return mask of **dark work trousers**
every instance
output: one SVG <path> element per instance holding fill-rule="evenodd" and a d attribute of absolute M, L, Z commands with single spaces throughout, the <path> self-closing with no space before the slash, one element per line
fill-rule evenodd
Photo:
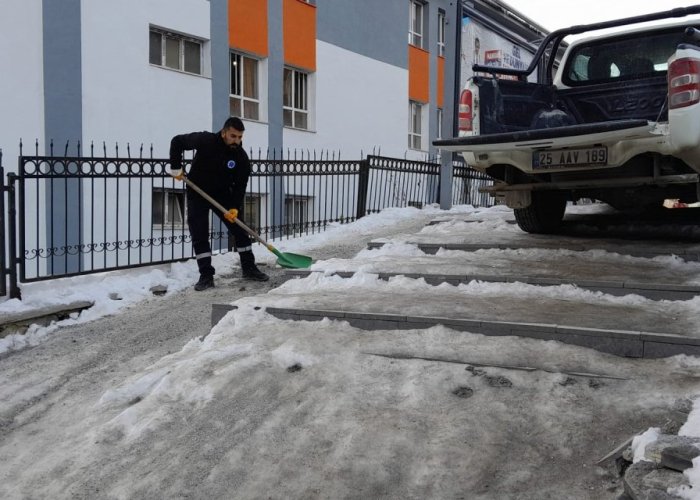
<path fill-rule="evenodd" d="M 212 253 L 209 238 L 209 215 L 212 210 L 222 221 L 235 239 L 234 251 L 239 252 L 252 251 L 252 243 L 248 234 L 239 226 L 224 219 L 221 212 L 198 194 L 188 188 L 187 193 L 187 220 L 194 252 L 200 275 L 212 277 L 216 272 L 212 264 Z M 230 200 L 214 198 L 224 207 L 233 208 L 228 206 Z M 242 210 L 238 214 L 242 221 Z"/>

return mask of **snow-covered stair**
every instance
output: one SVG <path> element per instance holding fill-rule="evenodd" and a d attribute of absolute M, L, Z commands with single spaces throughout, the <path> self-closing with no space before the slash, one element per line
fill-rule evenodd
<path fill-rule="evenodd" d="M 422 329 L 441 324 L 457 330 L 488 335 L 510 335 L 561 341 L 627 357 L 661 357 L 679 354 L 700 354 L 700 245 L 693 242 L 673 245 L 662 241 L 636 242 L 621 240 L 529 235 L 502 221 L 448 218 L 417 233 L 374 242 L 351 259 L 332 259 L 315 263 L 309 270 L 289 271 L 296 277 L 266 295 L 247 299 L 276 317 L 293 320 L 318 321 L 324 318 L 343 321 L 364 329 Z M 215 323 L 232 306 L 215 306 L 211 320 Z"/>

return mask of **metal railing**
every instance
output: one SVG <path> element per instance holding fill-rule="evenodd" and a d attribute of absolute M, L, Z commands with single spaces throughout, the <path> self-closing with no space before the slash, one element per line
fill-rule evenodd
<path fill-rule="evenodd" d="M 487 175 L 470 167 L 461 159 L 455 159 L 452 163 L 452 175 L 453 179 L 452 190 L 452 205 L 472 205 L 476 207 L 483 207 L 495 205 L 495 199 L 488 193 L 478 192 L 481 187 L 489 186 L 493 184 L 493 179 Z"/>
<path fill-rule="evenodd" d="M 108 157 L 103 144 L 104 157 L 95 156 L 93 146 L 88 156 L 67 156 L 48 155 L 19 156 L 17 174 L 8 174 L 7 186 L 1 179 L 0 217 L 7 213 L 7 234 L 4 220 L 0 219 L 1 295 L 7 295 L 6 279 L 11 297 L 19 297 L 18 282 L 28 282 L 165 263 L 192 258 L 191 240 L 186 225 L 186 194 L 183 184 L 168 175 L 169 159 L 142 158 L 142 147 L 138 158 Z M 326 156 L 276 159 L 251 154 L 252 173 L 248 185 L 241 217 L 264 238 L 271 241 L 324 231 L 332 223 L 347 223 L 389 207 L 423 206 L 440 202 L 440 164 L 374 156 L 356 161 L 346 161 Z M 453 170 L 458 193 L 453 190 L 453 201 L 475 203 L 478 186 L 470 185 L 487 181 L 464 165 L 454 165 Z M 210 222 L 210 241 L 214 250 L 223 253 L 231 249 L 228 231 L 219 218 L 212 215 Z M 8 198 L 7 207 L 3 206 L 5 192 Z M 6 233 L 9 245 L 3 245 Z M 185 160 L 187 169 L 192 160 Z"/>
<path fill-rule="evenodd" d="M 0 297 L 7 295 L 7 277 L 9 272 L 7 260 L 6 233 L 6 225 L 5 206 L 6 192 L 9 188 L 5 184 L 5 178 L 2 160 L 2 151 L 0 148 Z"/>

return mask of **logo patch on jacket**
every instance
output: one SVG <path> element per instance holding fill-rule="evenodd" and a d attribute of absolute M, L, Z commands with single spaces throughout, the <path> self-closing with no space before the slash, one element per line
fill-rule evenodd
<path fill-rule="evenodd" d="M 237 163 L 233 160 L 229 160 L 227 164 L 227 166 L 230 170 L 231 169 L 235 168 L 236 164 Z"/>

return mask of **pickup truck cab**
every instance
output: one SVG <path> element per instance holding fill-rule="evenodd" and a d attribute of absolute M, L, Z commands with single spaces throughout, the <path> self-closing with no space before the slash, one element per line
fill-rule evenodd
<path fill-rule="evenodd" d="M 678 199 L 687 204 L 700 200 L 700 30 L 700 20 L 686 18 L 700 12 L 699 5 L 653 14 L 557 30 L 543 40 L 529 68 L 522 70 L 475 65 L 474 71 L 491 76 L 473 76 L 461 93 L 459 105 L 459 137 L 433 142 L 442 150 L 460 153 L 469 165 L 493 177 L 495 184 L 484 189 L 513 208 L 516 220 L 522 230 L 533 233 L 553 233 L 559 229 L 568 202 L 586 198 L 602 201 L 620 210 L 661 208 L 665 199 Z M 619 27 L 625 29 L 575 40 L 566 49 L 556 69 L 555 57 L 566 36 Z M 537 69 L 537 82 L 528 82 L 527 77 Z M 497 78 L 509 74 L 511 79 Z M 640 23 L 655 21 L 654 25 Z"/>

